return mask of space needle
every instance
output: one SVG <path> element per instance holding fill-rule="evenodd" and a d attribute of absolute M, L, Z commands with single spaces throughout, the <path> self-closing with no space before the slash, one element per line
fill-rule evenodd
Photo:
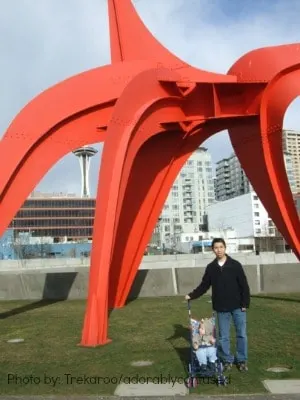
<path fill-rule="evenodd" d="M 77 158 L 78 156 L 81 172 L 82 181 L 81 192 L 81 197 L 83 198 L 90 197 L 89 177 L 90 161 L 91 157 L 93 157 L 98 151 L 94 148 L 86 145 L 84 146 L 79 148 L 73 151 L 73 153 Z"/>

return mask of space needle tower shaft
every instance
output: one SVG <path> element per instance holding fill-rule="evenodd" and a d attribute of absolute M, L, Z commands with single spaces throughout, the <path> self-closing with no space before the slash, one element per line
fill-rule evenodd
<path fill-rule="evenodd" d="M 89 146 L 84 146 L 80 148 L 73 151 L 73 153 L 79 160 L 82 181 L 81 190 L 81 197 L 83 198 L 90 197 L 89 173 L 90 169 L 90 160 L 97 152 L 98 151 L 94 148 Z"/>

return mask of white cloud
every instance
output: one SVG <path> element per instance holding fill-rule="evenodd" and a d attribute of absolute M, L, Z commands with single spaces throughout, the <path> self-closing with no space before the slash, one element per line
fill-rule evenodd
<path fill-rule="evenodd" d="M 0 25 L 0 36 L 5 39 L 0 41 L 0 79 L 1 85 L 0 108 L 0 135 L 2 135 L 10 122 L 23 106 L 41 91 L 61 80 L 78 73 L 110 62 L 107 11 L 106 0 L 63 0 L 4 0 L 1 4 Z M 286 43 L 300 42 L 300 32 L 298 26 L 298 18 L 300 11 L 300 2 L 296 0 L 274 2 L 223 0 L 151 0 L 136 0 L 134 3 L 142 19 L 154 35 L 175 54 L 198 68 L 225 73 L 235 61 L 245 53 L 255 48 Z M 41 183 L 40 188 L 48 191 L 66 189 L 79 192 L 80 184 L 79 168 L 76 158 L 70 154 L 49 171 Z M 232 149 L 226 133 L 220 133 L 205 143 L 216 160 L 231 153 Z M 297 111 L 300 101 L 291 106 L 285 119 L 285 126 L 294 129 L 300 129 L 300 123 Z M 91 179 L 95 190 L 97 180 L 101 151 L 92 161 Z"/>

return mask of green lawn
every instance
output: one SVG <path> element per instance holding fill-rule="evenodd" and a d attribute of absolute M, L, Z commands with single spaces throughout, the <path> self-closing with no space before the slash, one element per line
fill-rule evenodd
<path fill-rule="evenodd" d="M 0 313 L 2 313 L 0 338 L 0 394 L 46 395 L 51 393 L 62 394 L 112 394 L 117 385 L 114 381 L 122 377 L 152 377 L 159 376 L 177 378 L 186 378 L 186 369 L 190 354 L 187 329 L 188 321 L 187 306 L 182 297 L 152 298 L 135 300 L 122 309 L 114 310 L 110 317 L 110 328 L 109 335 L 113 342 L 103 347 L 91 348 L 83 348 L 77 345 L 80 341 L 85 305 L 85 301 L 68 301 L 32 307 L 33 302 L 0 302 Z M 191 393 L 221 394 L 266 392 L 261 382 L 265 378 L 300 378 L 300 355 L 299 332 L 300 294 L 281 295 L 266 297 L 252 297 L 251 307 L 248 313 L 249 359 L 249 372 L 245 374 L 234 370 L 230 374 L 230 384 L 226 387 L 218 387 L 212 384 L 203 384 L 196 389 L 192 389 Z M 211 315 L 211 304 L 207 302 L 208 297 L 192 302 L 193 316 L 199 317 Z M 105 377 L 113 382 L 95 383 L 71 382 L 67 378 L 67 374 L 77 377 Z M 282 374 L 266 373 L 266 368 L 279 365 L 292 366 L 291 372 Z M 130 362 L 150 359 L 154 364 L 144 367 L 133 367 Z M 8 344 L 7 340 L 13 338 L 24 338 L 24 343 Z M 57 379 L 55 386 L 43 382 L 45 376 Z M 25 376 L 36 376 L 36 382 L 25 384 Z M 8 374 L 12 374 L 19 381 L 8 382 Z"/>

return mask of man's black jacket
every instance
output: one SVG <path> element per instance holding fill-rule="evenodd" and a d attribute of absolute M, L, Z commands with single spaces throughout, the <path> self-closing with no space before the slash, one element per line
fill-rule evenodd
<path fill-rule="evenodd" d="M 212 287 L 212 305 L 214 310 L 221 312 L 231 311 L 238 308 L 249 308 L 250 304 L 250 291 L 246 276 L 242 266 L 238 261 L 233 259 L 229 256 L 227 256 L 227 260 L 223 266 L 219 266 L 217 259 L 216 259 L 207 265 L 202 281 L 198 287 L 192 291 L 189 295 L 192 300 L 198 298 L 207 292 L 210 287 Z"/>

